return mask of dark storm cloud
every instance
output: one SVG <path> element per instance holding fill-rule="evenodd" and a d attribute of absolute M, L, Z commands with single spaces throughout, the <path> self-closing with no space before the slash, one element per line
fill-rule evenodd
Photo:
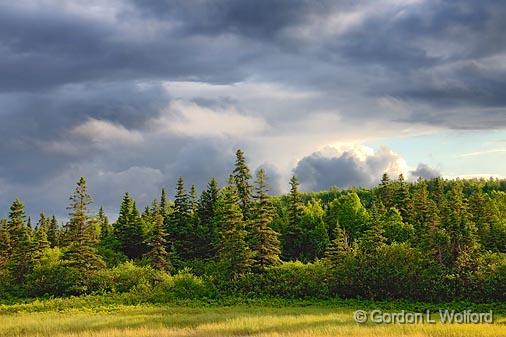
<path fill-rule="evenodd" d="M 361 125 L 362 120 L 384 126 L 393 121 L 461 129 L 506 128 L 505 108 L 506 1 L 422 1 L 410 3 L 401 1 L 310 1 L 306 0 L 250 1 L 89 0 L 85 2 L 0 2 L 0 75 L 0 202 L 3 206 L 19 193 L 35 212 L 42 208 L 63 214 L 70 187 L 80 174 L 87 175 L 98 203 L 112 210 L 123 192 L 128 189 L 142 202 L 148 202 L 162 186 L 172 187 L 179 174 L 202 188 L 211 176 L 216 176 L 224 183 L 232 162 L 235 145 L 255 144 L 256 138 L 238 140 L 220 136 L 204 138 L 190 135 L 156 133 L 150 123 L 171 103 L 164 81 L 182 81 L 232 85 L 239 83 L 269 83 L 313 93 L 312 98 L 299 99 L 288 95 L 276 96 L 276 86 L 264 89 L 263 94 L 273 94 L 272 103 L 258 94 L 246 104 L 241 96 L 201 97 L 198 92 L 186 99 L 213 110 L 228 109 L 247 115 L 262 116 L 278 135 L 299 135 L 309 129 L 306 122 L 316 112 L 338 113 L 339 121 Z M 314 154 L 301 160 L 295 170 L 306 189 L 373 184 L 387 166 L 399 160 L 387 152 L 368 156 L 364 163 L 351 152 L 331 157 Z M 405 105 L 403 112 L 376 108 L 375 100 L 391 96 Z M 275 192 L 279 190 L 279 173 L 274 166 L 265 165 Z M 424 176 L 432 174 L 429 168 L 420 165 L 412 174 Z M 295 139 L 282 139 L 288 145 Z M 321 128 L 309 130 L 317 135 Z"/>

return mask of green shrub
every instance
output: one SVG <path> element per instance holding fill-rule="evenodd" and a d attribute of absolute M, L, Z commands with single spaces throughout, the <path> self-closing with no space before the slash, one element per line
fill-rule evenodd
<path fill-rule="evenodd" d="M 245 275 L 234 283 L 229 289 L 233 291 L 242 293 L 247 296 L 277 296 L 287 298 L 324 298 L 329 296 L 330 292 L 328 284 L 329 272 L 329 268 L 321 261 L 305 264 L 299 261 L 294 262 L 286 262 L 278 266 L 268 268 L 264 273 L 258 274 L 249 274 Z"/>

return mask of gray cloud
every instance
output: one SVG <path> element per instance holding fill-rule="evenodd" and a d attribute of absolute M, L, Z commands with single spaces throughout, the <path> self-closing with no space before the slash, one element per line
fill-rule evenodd
<path fill-rule="evenodd" d="M 233 162 L 233 150 L 241 145 L 251 154 L 252 167 L 265 166 L 275 193 L 283 190 L 288 173 L 300 157 L 336 140 L 361 142 L 372 137 L 386 137 L 406 128 L 504 129 L 506 104 L 504 60 L 506 56 L 506 3 L 495 1 L 376 1 L 348 2 L 295 0 L 265 1 L 208 1 L 120 0 L 52 3 L 29 1 L 0 3 L 0 86 L 0 205 L 6 205 L 19 193 L 34 213 L 43 208 L 62 215 L 72 184 L 82 174 L 88 176 L 97 202 L 113 211 L 124 189 L 128 189 L 146 203 L 161 186 L 172 187 L 178 175 L 202 187 L 212 175 L 224 182 Z M 305 189 L 374 184 L 384 170 L 402 164 L 398 156 L 385 149 L 362 157 L 352 150 L 328 155 L 315 153 L 300 160 L 295 169 Z M 197 107 L 209 109 L 216 125 L 227 123 L 226 116 L 239 116 L 240 122 L 256 121 L 259 125 L 251 131 L 184 133 L 160 131 L 153 125 L 161 116 L 168 119 L 167 128 L 176 124 L 193 127 L 187 115 L 168 109 L 174 100 L 196 103 Z M 412 174 L 426 176 L 437 173 L 421 164 Z M 195 87 L 177 90 L 166 84 L 183 81 Z M 207 132 L 205 122 L 198 127 Z"/>
<path fill-rule="evenodd" d="M 367 186 L 371 186 L 378 183 L 383 173 L 388 172 L 391 176 L 395 177 L 401 173 L 406 173 L 406 165 L 403 159 L 397 154 L 385 147 L 382 147 L 373 152 L 363 151 L 366 149 L 352 149 L 341 152 L 331 149 L 330 153 L 316 152 L 300 160 L 294 170 L 294 174 L 297 176 L 301 184 L 301 188 L 306 191 L 316 191 L 326 189 L 333 186 L 344 188 Z"/>
<path fill-rule="evenodd" d="M 418 178 L 430 179 L 435 178 L 441 176 L 441 173 L 436 169 L 432 168 L 426 164 L 422 163 L 420 163 L 415 170 L 410 171 L 410 175 L 413 180 L 415 180 Z"/>

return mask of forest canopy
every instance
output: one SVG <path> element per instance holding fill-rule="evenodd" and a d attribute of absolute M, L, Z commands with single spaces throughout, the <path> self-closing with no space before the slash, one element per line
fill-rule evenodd
<path fill-rule="evenodd" d="M 231 294 L 296 298 L 319 297 L 401 298 L 434 301 L 461 299 L 483 302 L 506 301 L 506 180 L 494 179 L 451 180 L 440 178 L 407 182 L 402 175 L 390 178 L 385 172 L 379 185 L 372 188 L 336 189 L 307 193 L 300 193 L 297 177 L 292 176 L 288 195 L 270 196 L 268 177 L 262 168 L 252 175 L 243 151 L 237 150 L 235 166 L 225 187 L 212 178 L 200 194 L 194 186 L 186 186 L 183 176 L 178 179 L 174 200 L 169 200 L 165 188 L 145 209 L 139 209 L 133 197 L 127 191 L 120 202 L 118 219 L 111 224 L 102 207 L 96 215 L 89 210 L 93 199 L 88 192 L 86 179 L 81 176 L 70 196 L 68 207 L 68 220 L 62 225 L 54 216 L 41 213 L 36 223 L 26 216 L 23 202 L 17 199 L 12 202 L 7 219 L 0 219 L 0 297 L 63 296 L 103 292 L 141 292 L 147 296 L 210 297 Z M 177 287 L 184 283 L 183 291 Z"/>

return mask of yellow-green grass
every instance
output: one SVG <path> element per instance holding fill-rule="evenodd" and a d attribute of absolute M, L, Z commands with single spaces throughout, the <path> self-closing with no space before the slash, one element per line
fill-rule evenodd
<path fill-rule="evenodd" d="M 383 325 L 371 324 L 359 325 L 353 321 L 353 310 L 321 305 L 281 307 L 235 305 L 226 307 L 214 306 L 200 308 L 177 305 L 153 306 L 149 305 L 135 306 L 119 306 L 105 309 L 89 308 L 70 309 L 63 311 L 0 313 L 0 336 L 41 336 L 68 337 L 72 336 L 89 337 L 121 337 L 140 336 L 145 337 L 184 336 L 343 336 L 468 336 L 476 337 L 483 336 L 506 337 L 506 320 L 504 316 L 495 317 L 495 324 L 449 324 Z"/>

